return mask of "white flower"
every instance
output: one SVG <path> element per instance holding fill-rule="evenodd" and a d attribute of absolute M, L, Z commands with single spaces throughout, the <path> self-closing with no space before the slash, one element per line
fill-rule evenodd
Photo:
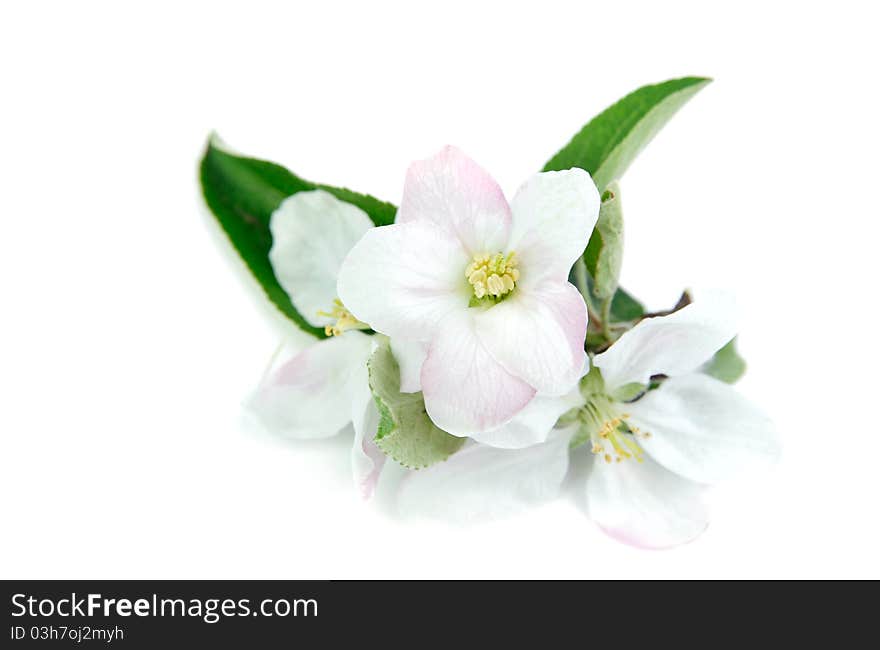
<path fill-rule="evenodd" d="M 559 436 L 585 438 L 594 460 L 587 479 L 586 494 L 590 516 L 604 531 L 624 542 L 640 547 L 659 548 L 685 543 L 702 533 L 709 520 L 702 498 L 705 487 L 774 462 L 779 452 L 779 443 L 771 422 L 730 386 L 698 371 L 736 333 L 733 302 L 724 296 L 715 293 L 667 316 L 645 319 L 593 360 L 594 369 L 582 382 L 579 407 L 562 419 L 568 426 L 552 435 L 547 443 L 521 450 L 497 451 L 492 463 L 474 471 L 484 475 L 444 484 L 444 506 L 452 513 L 459 503 L 470 504 L 479 498 L 485 505 L 513 490 L 524 489 L 547 496 L 558 491 L 565 472 L 538 473 L 532 463 L 545 463 L 558 468 L 567 462 L 568 446 L 558 444 Z M 418 511 L 420 501 L 428 501 L 427 511 L 437 510 L 424 495 L 437 473 L 455 477 L 467 471 L 454 455 L 442 470 L 428 469 L 404 483 L 400 498 L 406 510 Z M 654 375 L 666 375 L 660 386 L 629 403 L 623 402 L 637 384 L 645 386 Z M 530 478 L 527 486 L 518 487 L 513 476 L 501 481 L 492 480 L 501 467 L 515 467 L 517 473 Z"/>
<path fill-rule="evenodd" d="M 497 430 L 534 401 L 537 395 L 565 395 L 578 378 L 584 363 L 584 343 L 587 315 L 583 298 L 567 280 L 572 264 L 584 250 L 599 212 L 599 195 L 589 175 L 581 169 L 537 174 L 523 185 L 509 206 L 498 184 L 474 162 L 450 146 L 431 159 L 412 164 L 408 173 L 396 224 L 369 230 L 346 258 L 339 275 L 338 293 L 353 315 L 402 345 L 405 341 L 425 354 L 417 383 L 423 391 L 427 412 L 438 426 L 451 434 L 481 439 L 481 434 Z M 491 442 L 505 446 L 523 446 L 496 433 Z"/>
<path fill-rule="evenodd" d="M 303 317 L 312 325 L 325 327 L 330 338 L 317 341 L 294 356 L 272 366 L 250 402 L 250 409 L 267 430 L 299 439 L 315 439 L 333 436 L 352 425 L 354 429 L 352 464 L 355 481 L 366 498 L 372 493 L 385 457 L 373 442 L 378 424 L 378 415 L 368 383 L 366 364 L 372 348 L 371 337 L 357 330 L 367 327 L 351 316 L 336 296 L 336 279 L 342 260 L 351 248 L 373 225 L 368 216 L 356 206 L 341 201 L 323 190 L 298 193 L 286 199 L 272 215 L 270 225 L 273 237 L 270 259 L 279 282 Z"/>

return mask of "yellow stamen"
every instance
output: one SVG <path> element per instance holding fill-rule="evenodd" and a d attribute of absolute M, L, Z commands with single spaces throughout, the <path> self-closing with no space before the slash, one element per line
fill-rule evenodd
<path fill-rule="evenodd" d="M 472 285 L 475 298 L 480 299 L 488 297 L 494 300 L 499 300 L 514 290 L 519 277 L 518 263 L 515 252 L 511 252 L 506 255 L 499 253 L 493 255 L 487 254 L 481 254 L 475 255 L 472 261 L 466 268 L 464 274 L 468 281 Z"/>
<path fill-rule="evenodd" d="M 335 324 L 331 325 L 326 325 L 324 329 L 327 336 L 339 336 L 349 329 L 355 329 L 360 330 L 369 329 L 369 325 L 360 321 L 351 314 L 344 306 L 341 301 L 337 297 L 330 312 L 318 311 L 316 315 L 324 317 L 337 319 Z"/>
<path fill-rule="evenodd" d="M 618 464 L 627 459 L 634 459 L 638 462 L 643 462 L 644 452 L 635 438 L 647 438 L 650 434 L 642 431 L 626 422 L 630 415 L 626 413 L 613 415 L 613 406 L 610 400 L 601 399 L 595 400 L 586 407 L 584 413 L 596 423 L 595 432 L 592 436 L 592 453 L 603 457 L 607 463 L 611 463 L 612 456 Z"/>

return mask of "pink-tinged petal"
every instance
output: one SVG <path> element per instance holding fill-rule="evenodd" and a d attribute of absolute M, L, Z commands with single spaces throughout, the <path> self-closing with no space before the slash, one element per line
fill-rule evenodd
<path fill-rule="evenodd" d="M 382 451 L 377 447 L 374 441 L 378 428 L 379 414 L 369 386 L 367 369 L 365 363 L 351 376 L 354 383 L 351 413 L 353 426 L 355 432 L 351 456 L 353 476 L 355 484 L 364 500 L 371 498 L 374 492 L 386 458 Z"/>
<path fill-rule="evenodd" d="M 329 338 L 313 344 L 292 358 L 272 369 L 248 403 L 249 409 L 266 429 L 274 433 L 300 439 L 317 439 L 335 435 L 351 421 L 351 406 L 353 391 L 352 376 L 366 361 L 371 346 L 370 337 L 358 332 L 348 332 L 342 336 Z"/>
<path fill-rule="evenodd" d="M 547 279 L 565 282 L 574 262 L 585 250 L 598 217 L 600 202 L 599 194 L 589 174 L 582 169 L 575 168 L 568 170 L 536 174 L 521 187 L 512 201 L 513 224 L 508 248 L 518 254 L 522 286 L 534 285 Z"/>
<path fill-rule="evenodd" d="M 665 374 L 671 376 L 687 374 L 695 370 L 735 336 L 737 329 L 736 303 L 730 295 L 722 292 L 711 292 L 698 297 L 693 303 L 670 315 L 645 319 L 624 334 L 606 351 L 596 356 L 593 362 L 601 371 L 607 387 L 611 391 L 634 381 L 646 385 L 653 374 Z"/>
<path fill-rule="evenodd" d="M 775 463 L 780 454 L 780 442 L 771 421 L 758 409 L 732 387 L 707 375 L 695 373 L 665 380 L 658 389 L 650 391 L 637 401 L 626 405 L 634 425 L 652 435 L 640 441 L 645 451 L 666 468 L 693 481 L 711 484 L 765 469 Z"/>
<path fill-rule="evenodd" d="M 337 296 L 336 285 L 338 272 L 344 258 L 365 232 L 374 227 L 366 213 L 354 205 L 341 201 L 325 191 L 317 190 L 298 193 L 284 200 L 271 216 L 270 225 L 273 241 L 269 256 L 275 275 L 297 309 L 311 325 L 323 326 L 336 321 L 318 313 L 330 311 Z"/>
<path fill-rule="evenodd" d="M 517 288 L 509 298 L 480 313 L 476 318 L 478 336 L 493 357 L 509 372 L 535 388 L 541 393 L 551 395 L 566 394 L 580 378 L 585 360 L 584 345 L 587 323 L 587 311 L 583 298 L 574 286 L 567 282 L 548 282 L 529 289 Z"/>
<path fill-rule="evenodd" d="M 528 405 L 507 423 L 496 429 L 480 433 L 474 433 L 470 437 L 477 442 L 494 447 L 508 449 L 520 449 L 545 442 L 551 434 L 560 416 L 572 409 L 583 404 L 584 400 L 576 386 L 572 391 L 561 397 L 536 395 Z"/>
<path fill-rule="evenodd" d="M 597 455 L 590 469 L 586 487 L 587 504 L 590 516 L 605 532 L 623 543 L 642 548 L 657 549 L 673 547 L 691 541 L 702 533 L 708 525 L 708 514 L 703 498 L 705 487 L 674 474 L 646 456 L 641 463 L 631 460 L 608 463 Z"/>
<path fill-rule="evenodd" d="M 337 287 L 339 297 L 352 314 L 378 331 L 395 338 L 428 341 L 438 324 L 450 311 L 466 309 L 471 291 L 463 272 L 469 260 L 459 243 L 433 224 L 419 222 L 378 227 L 368 231 L 347 256 L 340 270 Z"/>
<path fill-rule="evenodd" d="M 447 146 L 433 157 L 413 163 L 408 170 L 402 201 L 396 217 L 397 224 L 425 221 L 441 227 L 459 239 L 470 257 L 477 253 L 493 253 L 503 250 L 507 242 L 511 224 L 510 208 L 499 185 L 489 174 L 457 148 Z"/>
<path fill-rule="evenodd" d="M 393 354 L 398 364 L 400 372 L 400 393 L 413 393 L 421 391 L 421 369 L 427 355 L 428 345 L 422 342 L 397 339 L 390 339 L 390 346 Z"/>
<path fill-rule="evenodd" d="M 535 389 L 509 373 L 495 361 L 477 337 L 472 310 L 465 310 L 452 314 L 443 321 L 429 347 L 428 355 L 422 367 L 421 382 L 427 413 L 437 426 L 453 435 L 464 437 L 502 425 L 523 409 L 535 395 Z"/>
<path fill-rule="evenodd" d="M 519 511 L 548 501 L 557 495 L 568 469 L 569 454 L 568 447 L 573 430 L 555 432 L 547 442 L 522 449 L 499 449 L 473 443 L 467 445 L 444 462 L 409 474 L 401 483 L 398 498 L 398 508 L 403 516 L 433 518 L 456 523 L 471 523 L 513 515 Z"/>

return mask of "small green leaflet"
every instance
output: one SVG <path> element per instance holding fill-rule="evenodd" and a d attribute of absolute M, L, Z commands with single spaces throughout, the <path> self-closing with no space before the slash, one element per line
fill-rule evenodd
<path fill-rule="evenodd" d="M 323 330 L 310 325 L 298 312 L 276 278 L 268 256 L 272 243 L 269 221 L 272 213 L 285 198 L 298 192 L 317 189 L 326 190 L 341 200 L 351 203 L 364 210 L 377 226 L 393 223 L 396 212 L 396 206 L 347 189 L 312 183 L 301 178 L 279 165 L 266 161 L 238 156 L 224 149 L 215 136 L 209 140 L 200 168 L 200 180 L 205 201 L 238 253 L 273 304 L 287 317 L 305 331 L 321 339 L 325 336 Z"/>
<path fill-rule="evenodd" d="M 603 191 L 611 182 L 620 178 L 638 154 L 682 106 L 694 95 L 709 83 L 712 79 L 696 77 L 686 77 L 640 88 L 608 108 L 585 125 L 579 133 L 545 165 L 543 171 L 565 170 L 576 166 L 589 171 L 599 190 Z"/>
<path fill-rule="evenodd" d="M 604 300 L 613 295 L 617 288 L 623 257 L 623 219 L 620 198 L 620 189 L 616 182 L 611 184 L 603 194 L 598 219 L 584 254 L 584 259 L 587 270 L 593 279 L 593 294 L 600 300 Z"/>
<path fill-rule="evenodd" d="M 455 437 L 438 428 L 429 418 L 425 408 L 422 393 L 401 393 L 399 367 L 387 343 L 377 346 L 368 362 L 369 382 L 380 416 L 380 421 L 375 441 L 380 449 L 400 464 L 412 469 L 423 468 L 440 461 L 444 461 L 464 444 L 465 438 Z"/>
<path fill-rule="evenodd" d="M 630 294 L 620 287 L 613 296 L 611 307 L 612 322 L 621 322 L 634 321 L 643 317 L 646 313 L 643 305 Z"/>
<path fill-rule="evenodd" d="M 736 338 L 734 338 L 717 352 L 710 361 L 705 364 L 701 370 L 705 373 L 727 383 L 732 384 L 736 382 L 742 377 L 746 370 L 746 362 L 738 353 L 735 346 Z"/>
<path fill-rule="evenodd" d="M 618 402 L 624 403 L 634 400 L 648 390 L 649 386 L 636 382 L 631 382 L 616 389 L 611 395 L 612 399 Z"/>

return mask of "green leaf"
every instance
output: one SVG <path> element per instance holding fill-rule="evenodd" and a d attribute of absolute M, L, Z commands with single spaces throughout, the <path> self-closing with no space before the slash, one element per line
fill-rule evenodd
<path fill-rule="evenodd" d="M 614 323 L 621 323 L 639 320 L 646 314 L 644 306 L 630 294 L 622 288 L 618 288 L 613 297 L 610 310 L 611 320 Z M 587 276 L 587 292 L 592 296 L 593 286 L 593 277 Z"/>
<path fill-rule="evenodd" d="M 613 182 L 603 194 L 598 219 L 584 254 L 584 260 L 588 271 L 593 279 L 593 294 L 601 301 L 611 297 L 617 289 L 623 254 L 623 218 L 618 184 Z"/>
<path fill-rule="evenodd" d="M 715 354 L 712 359 L 703 366 L 702 371 L 707 374 L 727 383 L 732 384 L 739 380 L 745 372 L 747 365 L 745 361 L 738 353 L 735 346 L 736 338 L 734 338 L 718 351 Z"/>
<path fill-rule="evenodd" d="M 580 167 L 590 172 L 599 190 L 604 190 L 611 182 L 620 178 L 638 154 L 680 108 L 694 95 L 709 83 L 712 79 L 696 77 L 686 77 L 640 88 L 608 108 L 592 120 L 561 150 L 545 166 L 543 171 L 563 170 L 575 167 Z"/>
<path fill-rule="evenodd" d="M 644 306 L 630 294 L 622 288 L 619 287 L 616 291 L 612 300 L 610 309 L 611 321 L 616 323 L 640 320 L 646 313 Z M 586 291 L 590 300 L 596 300 L 594 289 L 594 281 L 591 275 L 587 274 L 586 281 Z"/>
<path fill-rule="evenodd" d="M 380 421 L 375 441 L 380 449 L 399 463 L 413 469 L 423 468 L 440 461 L 444 461 L 464 444 L 465 438 L 455 437 L 438 428 L 429 418 L 425 408 L 422 393 L 401 393 L 399 367 L 388 345 L 384 344 L 377 347 L 368 362 L 369 382 L 380 416 Z"/>
<path fill-rule="evenodd" d="M 612 322 L 621 322 L 634 321 L 643 317 L 646 313 L 643 305 L 630 294 L 621 288 L 618 288 L 614 295 L 611 305 L 611 318 Z"/>
<path fill-rule="evenodd" d="M 376 225 L 392 224 L 397 210 L 393 205 L 347 189 L 312 183 L 297 176 L 279 165 L 266 161 L 238 156 L 222 148 L 216 137 L 212 135 L 200 165 L 200 179 L 204 199 L 234 247 L 270 300 L 282 313 L 304 330 L 320 338 L 325 336 L 323 330 L 310 325 L 296 309 L 287 294 L 278 282 L 268 256 L 273 241 L 269 227 L 271 214 L 285 198 L 301 191 L 324 189 L 341 200 L 354 204 L 364 210 Z"/>

